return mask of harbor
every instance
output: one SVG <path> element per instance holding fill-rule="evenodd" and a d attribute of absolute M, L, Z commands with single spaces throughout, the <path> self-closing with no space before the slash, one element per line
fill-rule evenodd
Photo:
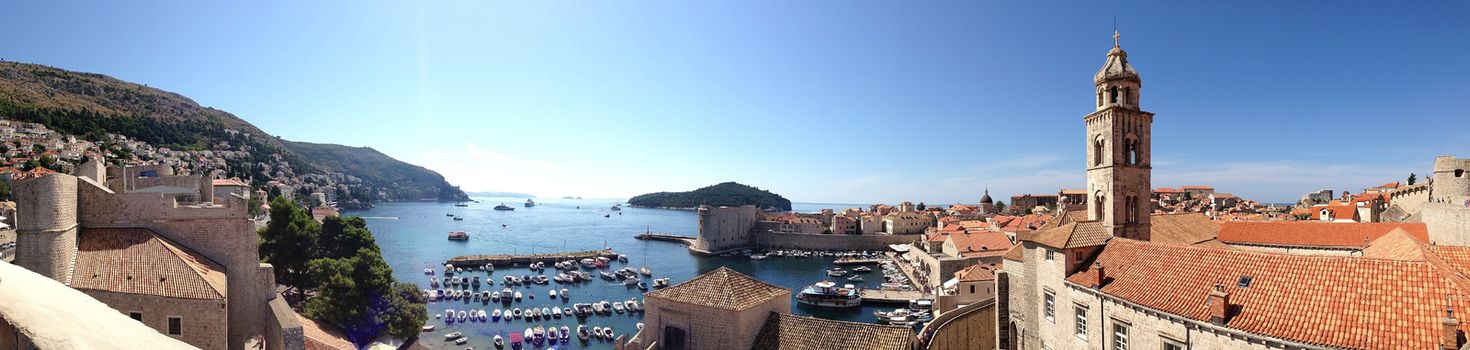
<path fill-rule="evenodd" d="M 912 293 L 879 292 L 889 275 L 902 277 L 902 285 L 910 284 L 902 270 L 882 268 L 883 264 L 834 264 L 845 252 L 779 250 L 708 256 L 691 255 L 683 237 L 669 232 L 697 232 L 695 212 L 623 207 L 621 213 L 605 217 L 614 203 L 608 200 L 538 199 L 535 207 L 499 212 L 492 207 L 501 202 L 520 203 L 526 199 L 487 199 L 458 208 L 448 203 L 385 203 L 368 210 L 349 211 L 344 214 L 371 217 L 367 222 L 397 279 L 418 285 L 419 290 L 434 290 L 435 301 L 428 304 L 430 330 L 423 333 L 417 345 L 420 349 L 494 349 L 493 338 L 498 335 L 508 344 L 513 334 L 523 339 L 526 329 L 568 327 L 573 333 L 569 343 L 556 345 L 561 349 L 610 349 L 612 343 L 591 338 L 585 344 L 575 337 L 577 327 L 611 329 L 616 336 L 631 335 L 643 319 L 640 313 L 627 313 L 626 301 L 643 304 L 642 289 L 600 277 L 602 272 L 614 273 L 619 269 L 649 267 L 652 276 L 639 276 L 652 292 L 654 280 L 667 279 L 672 285 L 724 266 L 795 292 L 825 279 L 862 289 L 875 298 L 852 307 L 834 308 L 800 304 L 792 297 L 792 314 L 837 320 L 873 323 L 875 312 L 889 312 L 904 305 L 898 300 Z M 576 269 L 594 276 L 591 280 L 558 284 L 553 278 L 568 271 L 554 269 L 554 263 L 601 256 L 612 261 L 606 269 Z M 624 312 L 595 313 L 581 319 L 575 315 L 576 304 L 599 304 L 603 301 L 625 303 Z M 453 276 L 471 278 L 469 287 L 445 287 L 444 264 L 468 271 Z M 834 278 L 827 274 L 838 266 L 850 271 L 866 265 L 873 271 Z M 485 300 L 485 293 L 498 294 L 511 288 L 511 305 Z M 530 308 L 551 310 L 553 317 L 525 320 L 524 312 Z M 445 241 L 444 232 L 467 231 L 472 238 L 466 241 Z M 458 299 L 444 299 L 439 289 L 467 291 Z M 469 321 L 468 311 L 485 311 L 490 321 Z M 506 275 L 521 279 L 519 284 L 505 285 Z M 455 310 L 455 322 L 443 319 L 449 308 Z M 544 262 L 545 270 L 533 271 L 528 265 Z M 445 339 L 444 335 L 461 331 L 462 338 Z M 466 311 L 466 322 L 458 322 L 458 311 Z M 464 220 L 452 220 L 445 212 L 453 212 Z M 866 281 L 847 281 L 853 275 L 865 277 Z M 477 275 L 482 284 L 477 291 L 472 284 Z M 562 308 L 563 318 L 554 318 L 556 307 Z M 616 260 L 618 253 L 627 256 L 627 263 Z M 502 318 L 494 322 L 494 311 L 501 310 Z M 513 318 L 516 308 L 522 309 L 522 318 Z M 521 302 L 514 302 L 515 291 L 523 295 Z M 764 259 L 751 259 L 753 253 L 763 253 Z M 544 275 L 549 284 L 534 283 Z M 549 297 L 553 289 L 559 294 L 555 300 Z M 493 272 L 483 268 L 487 263 L 494 267 Z M 469 292 L 479 292 L 480 302 Z M 429 285 L 437 277 L 439 287 Z M 530 276 L 533 283 L 523 283 Z"/>

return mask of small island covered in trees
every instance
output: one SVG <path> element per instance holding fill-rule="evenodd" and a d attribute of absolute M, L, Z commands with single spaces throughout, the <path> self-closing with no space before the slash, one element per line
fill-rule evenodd
<path fill-rule="evenodd" d="M 686 192 L 661 192 L 639 195 L 629 199 L 627 204 L 638 207 L 682 209 L 692 209 L 701 205 L 728 206 L 753 205 L 768 211 L 791 211 L 791 201 L 781 196 L 768 191 L 734 182 L 726 182 Z"/>

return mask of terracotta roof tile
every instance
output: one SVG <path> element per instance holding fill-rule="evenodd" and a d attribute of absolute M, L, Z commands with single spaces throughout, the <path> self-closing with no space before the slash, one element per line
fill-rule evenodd
<path fill-rule="evenodd" d="M 848 349 L 857 350 L 868 349 L 911 350 L 916 339 L 913 329 L 908 327 L 832 320 L 773 312 L 767 318 L 752 347 L 755 350 L 805 350 Z"/>
<path fill-rule="evenodd" d="M 1275 221 L 1271 222 L 1225 222 L 1220 224 L 1219 240 L 1228 243 L 1268 245 L 1314 247 L 1360 248 L 1371 242 L 1396 229 L 1403 229 L 1408 235 L 1423 242 L 1428 242 L 1427 227 L 1422 223 L 1341 223 L 1298 221 Z"/>
<path fill-rule="evenodd" d="M 963 257 L 971 257 L 987 255 L 1000 255 L 1011 248 L 1013 244 L 1005 233 L 986 231 L 985 232 L 969 233 L 958 233 L 949 235 L 948 240 L 953 243 Z"/>
<path fill-rule="evenodd" d="M 224 299 L 226 295 L 226 275 L 223 267 L 198 253 L 178 245 L 146 229 L 138 228 L 112 228 L 108 229 L 84 229 L 78 236 L 78 251 L 71 286 L 83 290 L 99 290 L 123 293 L 152 295 L 174 298 L 199 299 Z"/>
<path fill-rule="evenodd" d="M 341 329 L 331 325 L 308 318 L 298 313 L 296 315 L 302 327 L 306 350 L 354 350 L 358 348 L 345 336 Z"/>
<path fill-rule="evenodd" d="M 1425 261 L 1425 244 L 1412 236 L 1406 231 L 1400 228 L 1395 228 L 1394 230 L 1371 242 L 1363 251 L 1363 257 L 1372 258 L 1411 261 Z"/>
<path fill-rule="evenodd" d="M 1437 349 L 1442 326 L 1440 321 L 1451 299 L 1456 310 L 1466 310 L 1470 305 L 1470 294 L 1463 288 L 1464 278 L 1432 263 L 1351 257 L 1316 256 L 1260 253 L 1223 249 L 1179 246 L 1114 238 L 1095 260 L 1107 269 L 1108 280 L 1101 287 L 1101 292 L 1154 309 L 1200 321 L 1209 321 L 1208 295 L 1216 284 L 1222 284 L 1229 294 L 1233 312 L 1223 326 L 1252 333 L 1317 345 L 1369 349 Z M 1094 282 L 1093 264 L 1067 278 L 1069 282 L 1090 287 Z M 1239 286 L 1243 275 L 1252 278 L 1247 287 Z M 1461 325 L 1461 330 L 1470 330 L 1468 322 Z"/>
<path fill-rule="evenodd" d="M 1030 238 L 1040 244 L 1056 248 L 1070 248 L 1102 245 L 1112 238 L 1111 233 L 1098 221 L 1084 221 L 1066 224 L 1060 227 L 1038 233 Z"/>
<path fill-rule="evenodd" d="M 975 264 L 954 273 L 956 279 L 962 282 L 970 282 L 995 280 L 995 276 L 994 272 L 989 265 L 981 264 Z"/>
<path fill-rule="evenodd" d="M 1158 214 L 1150 216 L 1150 241 L 1169 244 L 1190 245 L 1215 239 L 1220 232 L 1220 225 L 1201 214 L 1195 213 L 1183 213 L 1179 214 Z"/>
<path fill-rule="evenodd" d="M 1024 253 L 1025 249 L 1018 245 L 1011 249 L 1006 252 L 1003 256 L 1004 259 L 1021 262 L 1024 262 Z"/>
<path fill-rule="evenodd" d="M 790 298 L 791 290 L 769 284 L 725 267 L 721 267 L 707 273 L 697 276 L 691 280 L 674 285 L 664 289 L 646 293 L 646 297 L 657 298 L 673 301 L 730 310 L 743 310 L 775 298 Z"/>

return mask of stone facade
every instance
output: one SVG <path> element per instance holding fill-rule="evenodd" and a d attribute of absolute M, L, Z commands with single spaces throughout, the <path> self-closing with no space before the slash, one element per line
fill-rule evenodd
<path fill-rule="evenodd" d="M 1464 206 L 1470 201 L 1470 159 L 1459 159 L 1453 156 L 1441 156 L 1435 158 L 1434 165 L 1433 182 L 1431 192 L 1431 202 L 1438 203 L 1454 204 Z"/>
<path fill-rule="evenodd" d="M 88 295 L 128 316 L 135 312 L 141 315 L 141 322 L 162 334 L 179 339 L 189 344 L 205 349 L 227 349 L 228 308 L 224 300 L 168 298 L 156 296 L 92 290 L 82 290 Z M 169 318 L 179 317 L 180 333 L 175 335 L 169 332 Z"/>
<path fill-rule="evenodd" d="M 17 206 L 16 264 L 37 273 L 65 283 L 70 282 L 71 268 L 77 253 L 78 210 L 77 205 L 77 178 L 59 174 L 23 179 L 14 182 L 14 195 Z"/>
<path fill-rule="evenodd" d="M 736 207 L 721 207 L 699 206 L 698 211 L 698 236 L 691 249 L 712 253 L 733 249 L 738 249 L 749 245 L 749 234 L 763 215 L 759 209 L 751 205 Z"/>

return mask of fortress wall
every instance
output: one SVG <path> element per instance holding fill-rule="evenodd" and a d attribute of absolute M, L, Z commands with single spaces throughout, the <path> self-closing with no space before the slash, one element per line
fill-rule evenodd
<path fill-rule="evenodd" d="M 914 242 L 922 239 L 923 234 L 905 235 L 855 235 L 833 234 L 813 234 L 766 232 L 756 232 L 752 234 L 754 243 L 758 248 L 769 249 L 837 250 L 887 250 L 889 244 L 905 244 Z"/>
<path fill-rule="evenodd" d="M 1470 246 L 1470 207 L 1454 204 L 1432 203 L 1424 206 L 1422 213 L 1422 221 L 1426 224 L 1431 242 L 1442 245 L 1463 246 Z"/>
<path fill-rule="evenodd" d="M 1393 205 L 1397 205 L 1406 213 L 1414 213 L 1420 211 L 1425 204 L 1429 202 L 1430 194 L 1430 188 L 1428 184 L 1418 184 L 1390 192 L 1390 200 Z"/>
<path fill-rule="evenodd" d="M 754 206 L 748 205 L 737 207 L 714 207 L 702 206 L 698 211 L 698 236 L 692 248 L 707 252 L 714 252 L 747 246 L 749 242 L 749 233 L 762 216 L 762 212 Z"/>
<path fill-rule="evenodd" d="M 53 174 L 42 177 L 16 181 L 13 195 L 17 203 L 15 264 L 63 283 L 69 282 L 77 251 L 77 194 L 78 178 L 62 174 Z"/>
<path fill-rule="evenodd" d="M 1470 159 L 1459 159 L 1453 156 L 1441 156 L 1435 158 L 1433 180 L 1431 192 L 1431 202 L 1457 204 L 1463 205 L 1465 201 L 1470 200 Z"/>

